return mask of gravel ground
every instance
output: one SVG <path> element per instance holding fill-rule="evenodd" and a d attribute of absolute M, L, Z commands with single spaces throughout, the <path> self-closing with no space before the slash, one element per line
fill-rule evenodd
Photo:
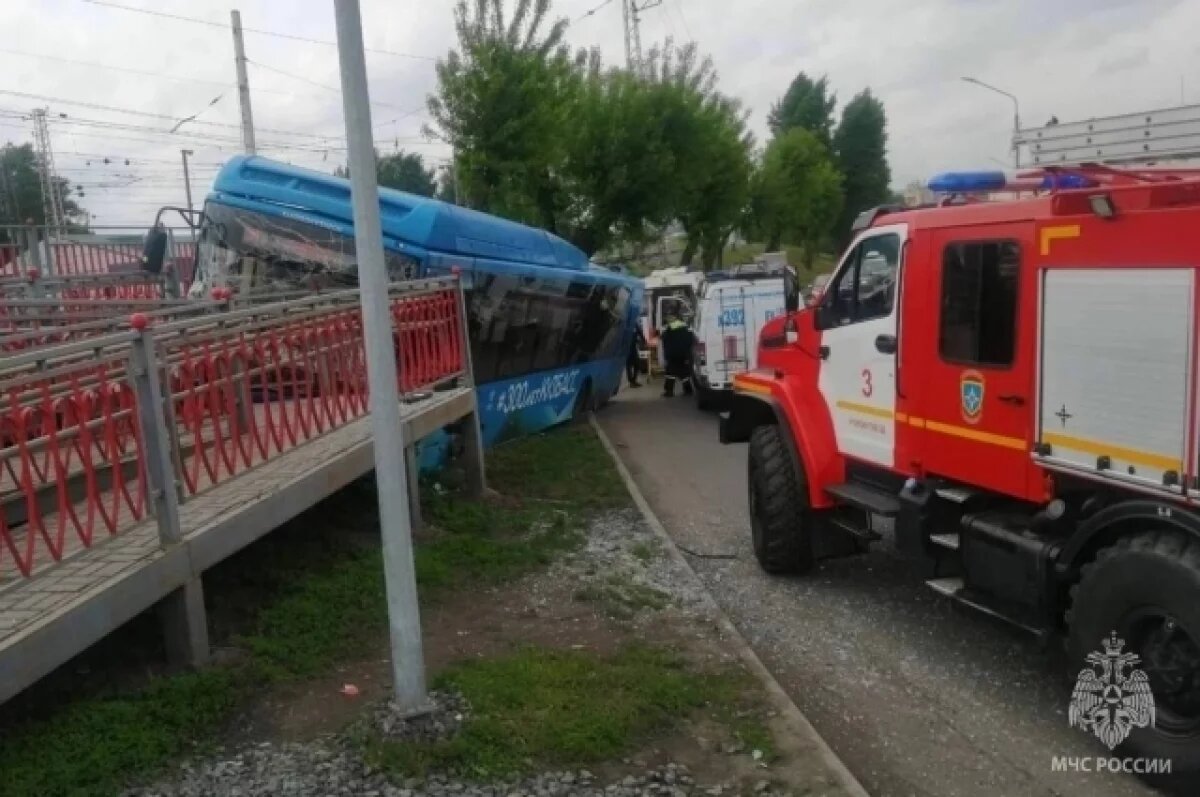
<path fill-rule="evenodd" d="M 760 780 L 748 787 L 733 780 L 699 784 L 684 764 L 670 763 L 642 770 L 629 758 L 635 772 L 606 783 L 587 770 L 546 772 L 519 781 L 481 784 L 439 775 L 424 781 L 389 782 L 383 774 L 369 770 L 345 734 L 305 743 L 263 743 L 187 764 L 157 784 L 127 791 L 126 797 L 337 797 L 416 797 L 421 794 L 442 797 L 549 797 L 554 794 L 611 797 L 751 794 L 769 796 L 785 794 L 772 781 Z M 591 522 L 584 548 L 527 581 L 533 607 L 547 607 L 583 585 L 600 585 L 614 602 L 613 610 L 627 608 L 621 601 L 628 595 L 636 607 L 621 618 L 639 627 L 663 622 L 660 614 L 637 604 L 658 595 L 684 622 L 679 625 L 699 637 L 711 636 L 713 627 L 701 584 L 660 550 L 661 544 L 634 509 L 610 512 Z M 433 692 L 434 710 L 414 720 L 403 717 L 387 701 L 369 709 L 363 720 L 393 739 L 433 740 L 454 734 L 471 715 L 470 707 L 460 695 Z M 732 653 L 716 653 L 725 662 L 733 659 Z"/>
<path fill-rule="evenodd" d="M 290 745 L 278 746 L 264 743 L 231 757 L 186 768 L 181 777 L 170 783 L 127 793 L 128 797 L 334 797 L 550 797 L 560 795 L 587 797 L 679 797 L 695 795 L 737 795 L 734 784 L 698 785 L 683 765 L 667 764 L 605 785 L 588 770 L 552 771 L 518 781 L 476 784 L 436 775 L 425 781 L 411 780 L 401 784 L 389 783 L 382 774 L 370 772 L 356 755 L 343 747 L 325 744 Z M 769 781 L 761 780 L 748 793 L 772 797 L 783 795 Z"/>
<path fill-rule="evenodd" d="M 1070 684 L 1052 651 L 1041 650 L 1032 638 L 974 613 L 959 610 L 926 587 L 914 571 L 887 547 L 878 546 L 869 554 L 824 563 L 810 576 L 771 578 L 758 568 L 751 549 L 745 493 L 746 446 L 718 443 L 715 416 L 699 412 L 690 401 L 658 399 L 656 390 L 629 391 L 597 417 L 657 514 L 719 604 L 826 741 L 870 792 L 877 795 L 1093 797 L 1097 795 L 1151 795 L 1155 790 L 1132 776 L 1053 772 L 1052 756 L 1098 756 L 1105 750 L 1067 724 Z M 1170 794 L 1198 795 L 1200 784 L 1192 780 L 1152 784 Z"/>

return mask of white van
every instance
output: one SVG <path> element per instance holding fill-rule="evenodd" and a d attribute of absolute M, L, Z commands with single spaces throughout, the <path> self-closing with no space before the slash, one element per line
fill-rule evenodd
<path fill-rule="evenodd" d="M 693 375 L 698 405 L 702 409 L 711 409 L 731 394 L 733 375 L 756 367 L 758 337 L 764 325 L 770 320 L 787 312 L 789 295 L 796 304 L 799 298 L 797 281 L 791 269 L 777 264 L 751 264 L 726 271 L 710 272 L 701 288 L 693 326 L 696 338 L 696 349 L 693 359 Z"/>

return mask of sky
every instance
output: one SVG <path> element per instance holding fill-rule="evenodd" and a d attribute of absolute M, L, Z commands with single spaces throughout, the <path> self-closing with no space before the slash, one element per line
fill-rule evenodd
<path fill-rule="evenodd" d="M 889 156 L 895 188 L 955 168 L 998 168 L 1011 162 L 1012 101 L 960 79 L 970 75 L 1016 95 L 1024 125 L 1041 125 L 1053 115 L 1064 122 L 1200 102 L 1200 2 L 1185 0 L 665 0 L 643 12 L 642 37 L 646 49 L 661 40 L 694 41 L 715 61 L 722 91 L 743 100 L 760 144 L 767 140 L 766 115 L 798 71 L 827 76 L 841 105 L 868 86 L 884 103 L 888 116 Z M 56 169 L 82 189 L 93 224 L 145 228 L 161 204 L 185 204 L 180 149 L 190 149 L 194 200 L 199 205 L 222 161 L 240 151 L 238 98 L 227 0 L 0 0 L 0 124 L 0 142 L 32 141 L 31 109 L 47 107 Z M 333 0 L 236 0 L 245 28 L 290 36 L 245 33 L 253 113 L 260 154 L 330 172 L 345 160 L 338 64 L 334 40 Z M 426 97 L 436 86 L 434 63 L 455 45 L 451 0 L 361 0 L 377 149 L 418 151 L 438 165 L 450 155 L 444 144 L 422 137 Z M 607 64 L 625 61 L 620 0 L 554 0 L 551 15 L 571 20 L 567 41 L 574 47 L 599 47 Z M 204 20 L 207 24 L 140 13 L 130 8 Z M 194 113 L 196 120 L 169 130 Z"/>

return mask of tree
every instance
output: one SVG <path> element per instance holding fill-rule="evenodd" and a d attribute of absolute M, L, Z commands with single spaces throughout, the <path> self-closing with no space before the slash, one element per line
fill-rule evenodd
<path fill-rule="evenodd" d="M 754 182 L 753 208 L 758 232 L 768 240 L 768 250 L 778 249 L 784 242 L 804 246 L 805 266 L 810 271 L 816 254 L 827 244 L 842 207 L 842 178 L 827 149 L 813 132 L 798 128 L 786 132 L 774 139 L 764 154 L 762 164 Z"/>
<path fill-rule="evenodd" d="M 406 153 L 402 151 L 391 155 L 382 156 L 376 151 L 376 166 L 377 182 L 380 187 L 386 187 L 430 197 L 434 196 L 437 189 L 435 170 L 425 168 L 423 156 L 416 153 Z M 351 176 L 348 166 L 337 166 L 334 171 L 334 176 L 347 179 Z"/>
<path fill-rule="evenodd" d="M 457 204 L 458 200 L 456 184 L 455 170 L 456 168 L 452 161 L 441 169 L 438 173 L 435 197 L 440 200 L 448 203 Z"/>
<path fill-rule="evenodd" d="M 675 174 L 671 180 L 673 216 L 681 222 L 687 234 L 687 243 L 681 258 L 681 265 L 690 266 L 697 250 L 702 251 L 702 264 L 706 270 L 721 261 L 725 243 L 742 218 L 749 195 L 753 137 L 746 129 L 746 116 L 739 101 L 722 95 L 717 89 L 718 76 L 710 57 L 701 57 L 694 42 L 677 49 L 669 38 L 662 48 L 653 48 L 647 60 L 647 73 L 661 93 L 660 104 L 681 111 L 674 121 L 669 120 L 665 129 L 666 143 L 673 155 Z"/>
<path fill-rule="evenodd" d="M 700 57 L 694 45 L 676 48 L 669 42 L 651 51 L 641 75 L 618 69 L 603 73 L 593 65 L 581 85 L 568 134 L 568 158 L 565 172 L 567 236 L 589 254 L 618 240 L 639 245 L 676 219 L 682 222 L 689 240 L 683 263 L 688 264 L 699 246 L 716 253 L 738 220 L 745 201 L 749 161 L 749 146 L 740 105 L 715 91 L 716 75 L 710 59 Z"/>
<path fill-rule="evenodd" d="M 837 226 L 837 235 L 843 239 L 848 237 L 855 217 L 862 211 L 886 202 L 890 196 L 890 170 L 887 160 L 886 114 L 882 103 L 870 93 L 870 89 L 865 89 L 846 105 L 834 138 L 834 142 L 840 168 L 844 176 L 845 202 L 842 214 Z"/>
<path fill-rule="evenodd" d="M 36 155 L 32 145 L 28 143 L 17 145 L 8 142 L 0 151 L 0 224 L 17 225 L 29 222 L 39 225 L 47 224 Z M 79 204 L 71 197 L 72 189 L 67 179 L 54 175 L 51 182 L 62 197 L 69 230 L 82 228 L 85 214 Z"/>
<path fill-rule="evenodd" d="M 791 83 L 783 98 L 773 104 L 768 117 L 769 126 L 775 137 L 794 128 L 805 129 L 815 134 L 826 147 L 831 147 L 834 123 L 833 116 L 836 105 L 836 96 L 829 91 L 827 76 L 823 76 L 815 82 L 801 71 Z"/>
<path fill-rule="evenodd" d="M 545 28 L 551 0 L 516 0 L 511 20 L 506 18 L 505 0 L 458 0 L 454 12 L 459 47 L 437 63 L 437 91 L 427 99 L 433 123 L 426 131 L 451 145 L 455 151 L 462 203 L 557 231 L 565 203 L 559 182 L 565 159 L 565 136 L 581 71 L 564 42 L 567 20 L 560 19 Z"/>
<path fill-rule="evenodd" d="M 427 169 L 422 156 L 417 153 L 401 152 L 377 158 L 377 172 L 379 185 L 429 197 L 434 196 L 436 189 L 436 175 L 433 169 Z"/>

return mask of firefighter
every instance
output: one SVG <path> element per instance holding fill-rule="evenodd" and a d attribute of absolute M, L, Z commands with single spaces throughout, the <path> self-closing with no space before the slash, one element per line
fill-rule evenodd
<path fill-rule="evenodd" d="M 679 317 L 678 313 L 672 312 L 667 315 L 667 323 L 661 334 L 660 343 L 665 363 L 665 376 L 663 397 L 673 397 L 676 379 L 681 381 L 684 395 L 691 395 L 693 391 L 691 380 L 691 357 L 695 339 L 692 331 Z"/>
<path fill-rule="evenodd" d="M 639 322 L 635 327 L 635 334 L 631 342 L 630 350 L 627 356 L 626 373 L 630 387 L 640 387 L 638 376 L 641 370 L 641 350 L 647 347 L 647 342 Z"/>

